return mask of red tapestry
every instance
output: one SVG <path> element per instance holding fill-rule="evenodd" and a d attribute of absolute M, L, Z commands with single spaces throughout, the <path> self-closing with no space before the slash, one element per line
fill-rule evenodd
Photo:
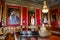
<path fill-rule="evenodd" d="M 23 23 L 22 24 L 26 26 L 28 25 L 27 18 L 27 9 L 28 8 L 24 7 L 22 9 L 22 17 Z"/>
<path fill-rule="evenodd" d="M 41 10 L 40 9 L 36 9 L 36 26 L 39 26 L 40 25 L 41 17 Z"/>

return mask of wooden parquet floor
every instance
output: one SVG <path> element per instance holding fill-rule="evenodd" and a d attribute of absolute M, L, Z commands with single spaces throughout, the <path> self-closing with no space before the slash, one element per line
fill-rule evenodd
<path fill-rule="evenodd" d="M 38 39 L 37 40 L 60 40 L 60 36 L 52 35 L 46 38 L 41 38 L 41 37 L 38 37 Z M 5 40 L 20 40 L 20 35 L 19 34 L 16 34 L 16 38 L 14 37 L 14 34 L 8 34 L 8 35 L 7 34 Z M 36 38 L 35 37 L 31 37 L 31 39 L 30 40 L 36 40 Z M 29 38 L 21 39 L 21 40 L 29 40 Z M 17 38 L 17 39 L 16 39 Z"/>

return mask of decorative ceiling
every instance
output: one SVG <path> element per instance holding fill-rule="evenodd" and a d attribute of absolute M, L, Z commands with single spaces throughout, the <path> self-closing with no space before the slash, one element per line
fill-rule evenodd
<path fill-rule="evenodd" d="M 59 3 L 60 3 L 60 0 L 46 0 L 48 5 L 55 5 Z M 24 0 L 22 1 L 28 2 L 40 4 L 44 4 L 43 3 L 44 0 Z"/>
<path fill-rule="evenodd" d="M 8 3 L 12 3 L 22 5 L 33 6 L 38 6 L 39 4 L 39 8 L 41 6 L 42 8 L 43 2 L 45 0 L 4 0 Z M 60 0 L 46 0 L 47 4 L 47 6 L 50 6 L 48 7 L 53 6 L 60 3 Z"/>

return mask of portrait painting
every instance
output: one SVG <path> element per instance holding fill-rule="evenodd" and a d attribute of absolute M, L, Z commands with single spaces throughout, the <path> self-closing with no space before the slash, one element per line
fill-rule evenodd
<path fill-rule="evenodd" d="M 57 21 L 56 18 L 56 14 L 54 13 L 50 16 L 52 16 L 51 22 L 52 20 L 52 22 Z"/>
<path fill-rule="evenodd" d="M 8 7 L 7 14 L 7 22 L 8 26 L 19 26 L 20 24 L 20 9 L 16 7 L 15 8 L 13 7 L 9 8 L 11 7 Z"/>
<path fill-rule="evenodd" d="M 42 22 L 44 23 L 48 23 L 48 13 L 46 13 L 44 14 L 43 12 L 42 17 Z"/>
<path fill-rule="evenodd" d="M 28 25 L 31 26 L 33 25 L 34 27 L 35 23 L 35 11 L 33 10 L 28 10 Z"/>

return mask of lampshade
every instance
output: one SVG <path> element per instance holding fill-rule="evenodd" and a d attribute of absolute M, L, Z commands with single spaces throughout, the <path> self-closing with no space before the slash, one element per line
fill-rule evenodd
<path fill-rule="evenodd" d="M 47 13 L 49 10 L 46 4 L 46 1 L 44 1 L 43 4 L 42 12 L 45 13 Z"/>

